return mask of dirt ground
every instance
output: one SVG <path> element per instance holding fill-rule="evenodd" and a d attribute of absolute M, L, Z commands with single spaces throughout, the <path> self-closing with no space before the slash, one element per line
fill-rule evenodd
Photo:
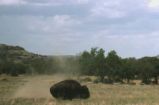
<path fill-rule="evenodd" d="M 138 85 L 117 84 L 113 85 L 104 84 L 100 83 L 96 84 L 92 82 L 81 82 L 82 85 L 87 85 L 90 91 L 91 96 L 90 98 L 85 100 L 79 99 L 75 99 L 71 101 L 67 100 L 62 100 L 58 99 L 58 100 L 52 97 L 49 91 L 50 88 L 53 84 L 65 79 L 69 79 L 71 78 L 76 79 L 78 78 L 72 76 L 56 75 L 50 75 L 30 76 L 26 76 L 12 77 L 4 75 L 0 75 L 0 105 L 158 105 L 159 101 L 159 86 L 157 85 L 142 85 L 136 84 Z M 90 77 L 91 79 L 94 77 Z"/>

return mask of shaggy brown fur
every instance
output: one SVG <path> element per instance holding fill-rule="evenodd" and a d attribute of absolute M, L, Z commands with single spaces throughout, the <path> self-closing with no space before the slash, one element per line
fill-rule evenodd
<path fill-rule="evenodd" d="M 68 99 L 72 100 L 74 98 L 82 98 L 84 99 L 89 98 L 90 94 L 88 89 L 87 86 L 81 86 L 80 83 L 76 82 L 78 81 L 72 80 L 65 80 L 63 81 L 62 81 L 54 85 L 50 88 L 50 91 L 53 97 L 57 98 Z"/>

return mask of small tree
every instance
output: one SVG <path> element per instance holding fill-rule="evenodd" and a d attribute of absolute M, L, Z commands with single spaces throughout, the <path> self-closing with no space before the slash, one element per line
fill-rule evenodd
<path fill-rule="evenodd" d="M 122 68 L 120 74 L 121 78 L 128 80 L 127 81 L 128 84 L 132 78 L 133 80 L 135 76 L 135 72 L 134 69 L 135 71 L 135 66 L 136 62 L 135 64 L 136 60 L 135 58 L 127 58 L 122 60 L 123 61 Z"/>
<path fill-rule="evenodd" d="M 103 49 L 93 48 L 92 48 L 90 52 L 86 51 L 85 51 L 81 54 L 80 59 L 79 58 L 82 73 L 88 75 L 96 75 L 100 77 L 101 78 L 101 82 L 103 82 L 104 78 L 105 74 L 106 76 L 106 71 L 107 67 L 106 69 L 105 54 L 104 56 L 105 51 Z"/>
<path fill-rule="evenodd" d="M 106 73 L 107 67 L 105 56 L 104 53 L 106 52 L 102 49 L 99 49 L 97 52 L 96 58 L 95 62 L 96 60 L 96 71 L 98 76 L 100 76 L 101 80 L 101 82 L 104 82 L 104 77 L 106 76 L 107 72 Z"/>
<path fill-rule="evenodd" d="M 154 81 L 152 81 L 156 84 L 158 84 L 159 68 L 159 59 L 155 57 L 146 57 L 142 58 L 143 63 L 146 63 L 144 62 L 149 63 L 150 67 L 149 68 L 151 67 L 150 72 L 150 76 L 151 74 L 152 78 L 154 78 Z"/>
<path fill-rule="evenodd" d="M 3 70 L 3 65 L 0 61 L 0 74 L 4 73 L 2 72 Z"/>
<path fill-rule="evenodd" d="M 91 60 L 91 56 L 89 52 L 88 51 L 84 51 L 80 56 L 79 58 L 79 62 L 80 66 L 81 74 L 88 75 L 90 74 L 90 70 Z"/>
<path fill-rule="evenodd" d="M 115 81 L 121 81 L 121 76 L 120 75 L 122 64 L 122 60 L 117 54 L 114 50 L 112 51 L 110 51 L 107 56 L 106 58 L 106 62 L 108 66 L 109 69 L 107 74 L 108 78 L 109 79 Z"/>
<path fill-rule="evenodd" d="M 154 66 L 148 61 L 150 61 L 149 58 L 145 57 L 140 59 L 139 58 L 138 64 L 139 62 L 139 68 L 138 68 L 140 73 L 140 77 L 141 77 L 143 83 L 148 84 L 152 83 L 151 82 L 151 79 L 153 75 L 153 72 L 151 72 L 155 69 Z"/>

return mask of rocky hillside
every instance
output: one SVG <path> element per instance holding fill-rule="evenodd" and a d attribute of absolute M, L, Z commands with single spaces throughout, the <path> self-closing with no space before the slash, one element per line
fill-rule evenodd
<path fill-rule="evenodd" d="M 18 46 L 11 46 L 3 44 L 0 44 L 0 61 L 6 60 L 9 61 L 17 63 L 22 62 L 26 63 L 34 60 L 40 59 L 44 59 L 46 57 L 41 55 L 31 53 L 27 51 L 23 48 Z"/>

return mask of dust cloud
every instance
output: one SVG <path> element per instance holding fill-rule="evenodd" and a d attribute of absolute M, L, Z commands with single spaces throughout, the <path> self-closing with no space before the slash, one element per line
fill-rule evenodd
<path fill-rule="evenodd" d="M 23 81 L 27 81 L 24 85 L 17 89 L 17 91 L 15 91 L 15 93 L 13 97 L 14 98 L 48 98 L 46 99 L 52 98 L 51 94 L 50 93 L 50 87 L 54 84 L 62 80 L 72 78 L 69 76 L 59 74 L 57 75 L 52 75 L 54 76 L 48 75 L 44 75 L 32 77 L 28 77 Z"/>
<path fill-rule="evenodd" d="M 66 56 L 64 57 L 58 56 L 54 58 L 56 62 L 56 65 L 58 69 L 57 71 L 63 73 L 71 75 L 71 74 L 74 75 L 78 76 L 80 73 L 80 69 L 79 64 L 76 57 Z"/>
<path fill-rule="evenodd" d="M 56 65 L 53 66 L 57 66 L 57 73 L 53 75 L 40 75 L 34 74 L 31 76 L 25 77 L 24 81 L 26 81 L 23 86 L 19 87 L 13 96 L 13 98 L 48 98 L 46 99 L 52 98 L 51 94 L 50 93 L 50 87 L 54 84 L 60 81 L 67 79 L 78 79 L 79 74 L 78 71 L 79 69 L 78 64 L 75 63 L 75 59 L 73 59 L 70 57 L 65 57 L 67 58 L 61 57 L 55 57 Z"/>

